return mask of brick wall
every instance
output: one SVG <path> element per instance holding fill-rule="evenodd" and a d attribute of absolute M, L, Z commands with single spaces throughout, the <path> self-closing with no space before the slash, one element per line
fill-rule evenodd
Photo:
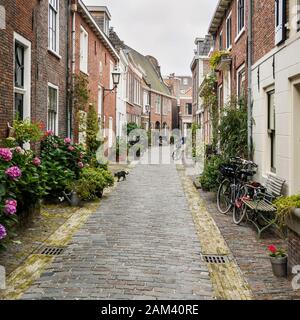
<path fill-rule="evenodd" d="M 37 110 L 36 115 L 37 119 L 47 123 L 48 86 L 48 82 L 58 87 L 58 116 L 58 134 L 65 136 L 67 132 L 67 86 L 68 68 L 67 57 L 68 7 L 66 1 L 59 1 L 59 49 L 58 56 L 55 55 L 48 50 L 48 1 L 38 1 L 37 10 L 37 20 L 36 35 L 37 39 L 36 48 L 37 57 L 36 62 L 37 69 L 36 76 L 36 80 L 37 84 L 36 89 L 35 98 L 37 106 Z"/>
<path fill-rule="evenodd" d="M 253 63 L 257 62 L 261 58 L 275 47 L 275 0 L 265 0 L 263 1 L 254 1 L 253 10 Z"/>
<path fill-rule="evenodd" d="M 105 47 L 100 39 L 80 13 L 76 13 L 76 41 L 75 58 L 76 64 L 75 69 L 76 74 L 84 74 L 80 69 L 80 28 L 83 27 L 88 34 L 89 47 L 88 60 L 88 74 L 85 74 L 89 81 L 88 87 L 90 91 L 90 96 L 89 103 L 91 103 L 98 107 L 98 92 L 99 86 L 106 89 L 110 89 L 110 79 L 111 75 L 110 64 L 111 60 L 115 66 L 116 60 Z M 113 117 L 113 129 L 116 133 L 116 91 L 110 92 L 106 91 L 104 94 L 104 98 L 103 115 L 105 120 L 104 125 L 105 128 L 109 128 L 109 118 Z M 100 70 L 100 61 L 102 66 L 102 70 Z"/>
<path fill-rule="evenodd" d="M 221 31 L 223 35 L 222 49 L 226 51 L 226 20 L 231 12 L 232 26 L 232 47 L 230 51 L 232 59 L 231 72 L 231 91 L 232 95 L 236 95 L 237 91 L 237 70 L 245 63 L 245 70 L 247 70 L 247 34 L 248 30 L 247 25 L 248 10 L 247 1 L 245 1 L 245 31 L 237 39 L 237 1 L 232 1 L 228 8 L 224 17 L 216 34 L 216 44 L 215 49 L 220 51 L 220 45 L 219 41 Z M 218 76 L 218 85 L 221 85 L 223 82 L 223 73 L 219 71 Z M 246 76 L 245 88 L 247 88 L 247 71 Z M 257 0 L 253 2 L 258 2 Z"/>
<path fill-rule="evenodd" d="M 32 63 L 31 70 L 31 98 L 32 102 L 31 107 L 31 115 L 33 119 L 36 119 L 37 110 L 34 97 L 35 91 L 35 78 L 36 66 L 34 62 L 36 58 L 35 43 L 35 33 L 34 31 L 37 19 L 36 14 L 36 0 L 22 0 L 10 1 L 0 0 L 0 5 L 4 6 L 6 11 L 6 30 L 0 30 L 0 41 L 1 45 L 0 50 L 0 138 L 6 137 L 7 131 L 7 122 L 12 122 L 13 118 L 14 104 L 14 94 L 13 90 L 14 82 L 14 32 L 16 32 L 27 40 L 31 42 L 32 51 L 31 54 Z"/>
<path fill-rule="evenodd" d="M 290 272 L 294 266 L 300 265 L 300 236 L 292 230 L 288 229 L 288 268 Z"/>

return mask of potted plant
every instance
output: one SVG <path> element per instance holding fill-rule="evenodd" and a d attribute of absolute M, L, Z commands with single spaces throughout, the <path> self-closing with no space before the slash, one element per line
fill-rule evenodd
<path fill-rule="evenodd" d="M 279 248 L 278 248 L 274 245 L 270 245 L 268 248 L 271 263 L 274 276 L 279 277 L 287 277 L 287 263 L 288 259 L 287 255 L 283 249 Z"/>

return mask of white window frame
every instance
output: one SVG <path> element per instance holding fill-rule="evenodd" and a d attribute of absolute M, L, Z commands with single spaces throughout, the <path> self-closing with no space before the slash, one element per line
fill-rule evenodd
<path fill-rule="evenodd" d="M 157 114 L 161 114 L 162 101 L 162 97 L 159 95 L 157 95 L 155 103 L 156 104 L 156 108 L 155 113 Z"/>
<path fill-rule="evenodd" d="M 15 79 L 13 79 L 14 83 L 13 82 L 14 92 L 14 98 L 16 93 L 24 94 L 23 95 L 23 119 L 30 119 L 31 117 L 31 42 L 26 39 L 20 35 L 18 33 L 14 32 L 14 59 L 15 57 L 15 43 L 17 42 L 24 46 L 24 88 L 21 88 L 15 87 Z M 15 107 L 15 98 L 14 99 L 14 109 Z M 14 61 L 14 69 L 15 67 L 15 58 Z"/>
<path fill-rule="evenodd" d="M 237 69 L 236 74 L 236 84 L 237 82 L 236 88 L 237 92 L 236 92 L 238 99 L 239 97 L 239 78 L 240 72 L 241 74 L 244 70 L 245 76 L 246 78 L 246 71 L 245 67 L 246 67 L 244 63 L 243 65 L 242 65 Z M 246 91 L 246 88 L 245 89 Z"/>
<path fill-rule="evenodd" d="M 224 41 L 223 34 L 223 29 L 220 33 L 218 38 L 220 39 L 218 39 L 219 43 L 219 49 L 220 51 L 224 49 L 223 46 Z M 220 41 L 221 40 L 223 41 Z"/>
<path fill-rule="evenodd" d="M 60 8 L 59 10 L 60 5 L 59 0 L 56 0 L 57 8 L 54 7 L 52 3 L 54 0 L 49 0 L 48 3 L 48 50 L 56 55 L 60 58 L 59 53 L 60 48 L 59 47 L 59 34 L 60 24 L 59 24 Z M 52 10 L 56 11 L 56 44 L 55 42 L 56 48 L 53 48 L 52 45 L 52 41 L 50 41 L 51 37 L 50 36 L 50 9 L 51 11 L 50 7 L 54 8 Z"/>
<path fill-rule="evenodd" d="M 110 89 L 113 90 L 114 88 L 113 77 L 112 73 L 114 72 L 115 65 L 113 61 L 111 59 L 109 63 L 110 69 Z"/>
<path fill-rule="evenodd" d="M 103 90 L 102 86 L 99 85 L 98 88 L 98 116 L 101 120 L 102 119 L 103 103 Z"/>
<path fill-rule="evenodd" d="M 232 41 L 233 43 L 232 34 L 233 29 L 232 26 L 232 13 L 231 11 L 226 19 L 226 49 L 229 50 L 232 48 Z M 230 43 L 229 45 L 228 32 L 228 23 L 229 19 L 231 22 L 230 39 Z"/>
<path fill-rule="evenodd" d="M 246 19 L 246 2 L 247 1 L 243 0 L 244 2 L 244 24 L 242 28 L 240 29 L 239 30 L 240 24 L 239 7 L 239 1 L 241 0 L 236 0 L 237 2 L 236 11 L 237 9 L 236 15 L 237 13 L 237 35 L 235 39 L 235 41 L 236 43 L 244 32 L 245 31 Z"/>
<path fill-rule="evenodd" d="M 58 86 L 53 84 L 53 83 L 48 82 L 47 93 L 47 130 L 52 130 L 52 128 L 50 128 L 49 129 L 48 107 L 49 109 L 49 87 L 55 89 L 57 92 L 57 109 L 56 126 L 56 130 L 54 131 L 55 135 L 58 135 L 59 133 L 59 88 Z"/>
<path fill-rule="evenodd" d="M 88 33 L 83 26 L 80 26 L 80 71 L 86 74 L 88 74 L 89 56 L 89 35 Z M 84 44 L 83 42 L 82 33 L 84 36 Z M 86 55 L 86 62 L 84 59 L 84 55 Z M 81 47 L 86 44 L 86 48 Z"/>

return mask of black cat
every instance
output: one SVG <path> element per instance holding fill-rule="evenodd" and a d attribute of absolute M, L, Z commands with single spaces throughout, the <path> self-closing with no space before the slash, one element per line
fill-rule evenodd
<path fill-rule="evenodd" d="M 126 175 L 129 175 L 129 173 L 125 171 L 121 171 L 116 173 L 115 174 L 114 176 L 118 178 L 118 182 L 120 182 L 120 180 L 122 177 L 123 181 L 126 180 Z"/>

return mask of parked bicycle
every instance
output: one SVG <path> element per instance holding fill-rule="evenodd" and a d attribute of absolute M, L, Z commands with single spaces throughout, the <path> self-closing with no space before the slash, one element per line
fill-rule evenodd
<path fill-rule="evenodd" d="M 219 212 L 226 215 L 229 211 L 233 210 L 233 217 L 234 223 L 240 223 L 242 206 L 240 202 L 236 202 L 236 199 L 240 199 L 244 196 L 246 196 L 248 191 L 244 187 L 248 182 L 249 178 L 251 178 L 256 172 L 257 166 L 254 162 L 250 161 L 237 157 L 230 159 L 229 165 L 221 165 L 220 168 L 221 175 L 222 177 L 217 196 L 217 205 Z"/>

